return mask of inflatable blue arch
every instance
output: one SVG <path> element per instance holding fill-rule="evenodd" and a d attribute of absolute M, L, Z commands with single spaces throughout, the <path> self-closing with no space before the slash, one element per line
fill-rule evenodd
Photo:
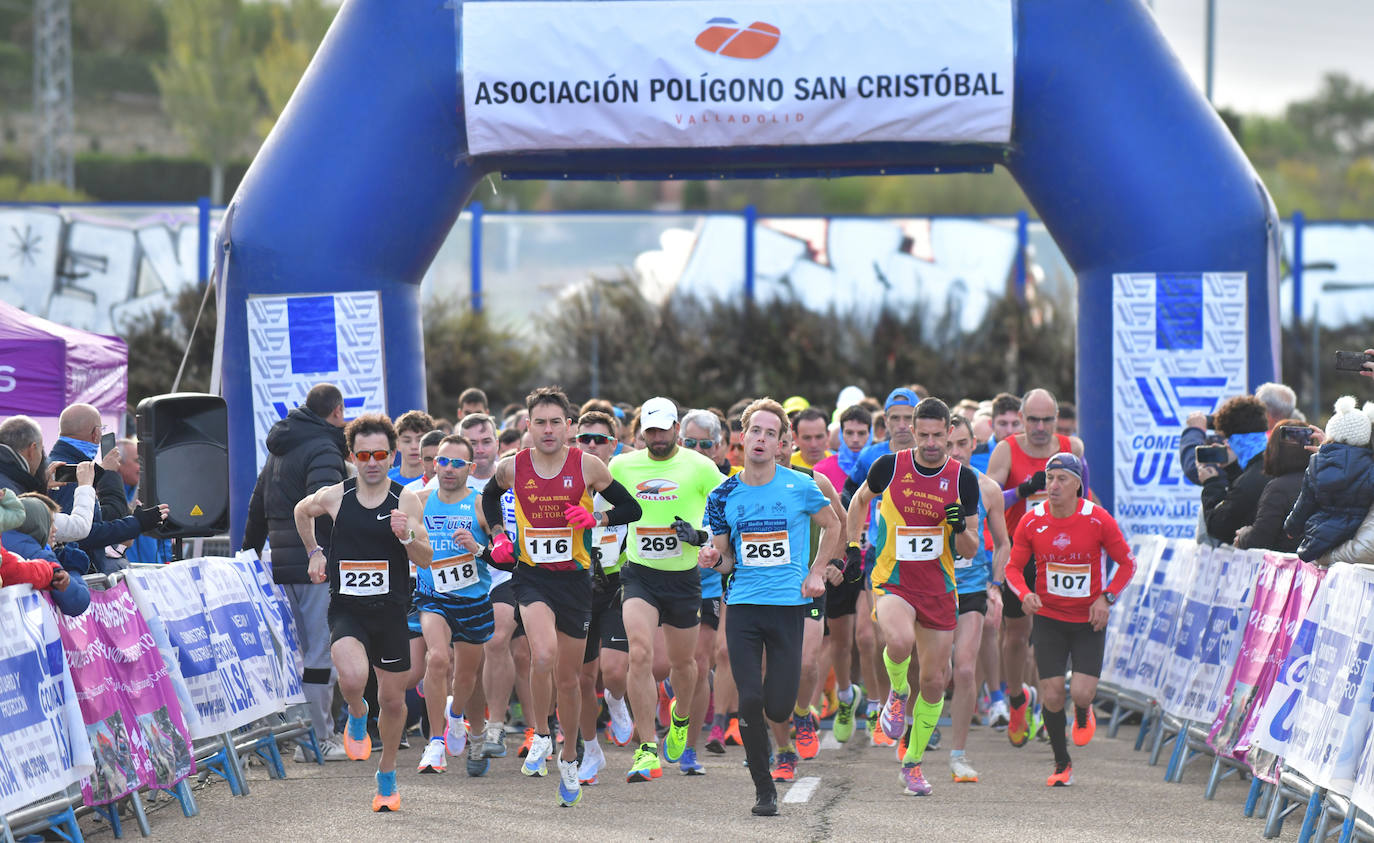
<path fill-rule="evenodd" d="M 1003 0 L 1015 79 L 992 83 L 1010 89 L 1010 134 L 999 142 L 892 140 L 758 146 L 495 149 L 470 155 L 468 110 L 478 102 L 462 76 L 465 17 L 501 4 L 455 0 L 346 0 L 301 83 L 232 200 L 217 245 L 222 387 L 230 412 L 232 533 L 239 540 L 254 479 L 254 397 L 249 351 L 248 299 L 265 295 L 380 291 L 388 410 L 393 414 L 426 404 L 419 282 L 479 179 L 493 172 L 536 177 L 665 179 L 771 175 L 801 177 L 1007 167 L 1075 269 L 1078 278 L 1077 395 L 1080 407 L 1108 407 L 1113 387 L 1112 280 L 1115 273 L 1246 273 L 1247 380 L 1253 387 L 1276 372 L 1275 249 L 1278 227 L 1265 189 L 1217 114 L 1195 88 L 1140 0 Z M 1111 507 L 1115 464 L 1130 457 L 1114 449 L 1111 412 L 1083 413 L 1081 431 L 1094 464 L 1094 487 Z M 726 27 L 777 2 L 662 3 L 663 10 L 679 4 L 714 10 L 700 21 Z M 560 15 L 562 7 L 596 15 L 622 0 L 529 4 L 532 17 Z M 910 0 L 910 18 L 920 24 L 965 7 L 951 0 Z M 892 29 L 864 3 L 853 3 L 848 26 Z M 707 59 L 730 54 L 720 38 L 703 30 L 696 43 Z M 559 44 L 524 45 L 523 50 L 564 50 Z M 588 69 L 587 79 L 607 80 L 604 67 Z M 518 91 L 535 103 L 537 90 Z"/>

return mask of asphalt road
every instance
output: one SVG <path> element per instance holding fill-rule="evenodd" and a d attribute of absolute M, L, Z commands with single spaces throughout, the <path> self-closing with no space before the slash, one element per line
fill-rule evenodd
<path fill-rule="evenodd" d="M 556 804 L 556 768 L 543 780 L 521 776 L 515 756 L 494 760 L 487 777 L 469 778 L 456 758 L 445 775 L 417 775 L 420 739 L 400 757 L 401 812 L 381 815 L 370 812 L 374 762 L 332 762 L 323 767 L 286 760 L 287 780 L 271 780 L 260 764 L 250 768 L 251 795 L 234 798 L 221 780 L 195 787 L 202 815 L 184 819 L 175 803 L 159 802 L 150 812 L 154 838 L 278 841 L 405 841 L 451 838 L 521 840 L 556 835 L 579 840 L 787 840 L 890 840 L 926 833 L 947 841 L 1032 840 L 1228 841 L 1261 839 L 1262 821 L 1241 816 L 1247 783 L 1225 780 L 1214 802 L 1201 798 L 1208 767 L 1199 761 L 1188 768 L 1182 785 L 1163 782 L 1163 766 L 1149 767 L 1146 754 L 1132 751 L 1136 727 L 1124 727 L 1116 740 L 1106 737 L 1105 721 L 1090 746 L 1073 749 L 1076 782 L 1071 788 L 1047 788 L 1044 783 L 1053 763 L 1048 743 L 1036 742 L 1014 749 L 1002 733 L 975 726 L 967 748 L 981 781 L 957 785 L 949 779 L 945 749 L 928 753 L 924 764 L 935 793 L 926 797 L 904 796 L 892 749 L 869 746 L 862 731 L 847 746 L 835 744 L 827 731 L 819 758 L 800 764 L 794 797 L 800 796 L 804 777 L 818 779 L 806 801 L 787 802 L 788 785 L 779 785 L 782 812 L 775 818 L 752 817 L 753 791 L 740 747 L 730 747 L 726 756 L 705 755 L 706 777 L 683 777 L 673 765 L 659 781 L 631 785 L 623 781 L 631 751 L 609 746 L 601 784 L 585 788 L 582 803 L 568 810 Z M 93 839 L 109 839 L 110 830 L 86 817 L 81 824 Z M 1300 818 L 1291 818 L 1282 839 L 1296 839 Z M 130 821 L 125 833 L 138 834 Z"/>

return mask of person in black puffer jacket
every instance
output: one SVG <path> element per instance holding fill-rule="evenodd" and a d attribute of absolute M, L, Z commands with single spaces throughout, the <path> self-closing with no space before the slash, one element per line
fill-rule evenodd
<path fill-rule="evenodd" d="M 1263 458 L 1263 472 L 1271 478 L 1260 497 L 1253 525 L 1237 531 L 1234 544 L 1238 549 L 1261 549 L 1287 553 L 1296 553 L 1299 541 L 1284 534 L 1283 525 L 1299 494 L 1310 455 L 1302 445 L 1284 441 L 1282 431 L 1286 427 L 1303 429 L 1310 427 L 1302 422 L 1291 420 L 1282 422 L 1272 430 Z"/>
<path fill-rule="evenodd" d="M 1203 519 L 1209 535 L 1218 542 L 1233 543 L 1238 530 L 1254 523 L 1260 498 L 1270 479 L 1264 472 L 1262 456 L 1267 445 L 1267 421 L 1264 404 L 1252 396 L 1236 396 L 1224 402 L 1214 415 L 1214 425 L 1217 432 L 1225 437 L 1233 459 L 1220 469 L 1216 465 L 1198 464 L 1197 475 L 1203 486 L 1201 497 Z"/>
<path fill-rule="evenodd" d="M 1285 531 L 1289 536 L 1302 538 L 1297 553 L 1305 561 L 1315 561 L 1355 535 L 1356 531 L 1374 503 L 1374 452 L 1370 451 L 1371 429 L 1374 425 L 1374 403 L 1366 403 L 1363 412 L 1357 411 L 1355 398 L 1343 395 L 1335 404 L 1336 413 L 1327 423 L 1326 439 L 1308 466 L 1299 496 L 1285 523 Z"/>
<path fill-rule="evenodd" d="M 283 586 L 296 620 L 304 665 L 303 688 L 325 760 L 345 760 L 341 742 L 334 735 L 331 713 L 333 679 L 328 622 L 329 589 L 326 583 L 312 583 L 308 576 L 308 559 L 295 525 L 294 510 L 300 500 L 322 488 L 341 482 L 346 477 L 343 397 L 338 387 L 324 382 L 311 388 L 304 404 L 273 425 L 266 438 L 269 455 L 253 490 L 242 547 L 262 553 L 265 542 L 270 542 L 270 567 L 275 582 Z M 333 525 L 327 517 L 316 519 L 316 539 L 326 553 Z M 313 755 L 300 746 L 297 759 L 315 761 Z"/>

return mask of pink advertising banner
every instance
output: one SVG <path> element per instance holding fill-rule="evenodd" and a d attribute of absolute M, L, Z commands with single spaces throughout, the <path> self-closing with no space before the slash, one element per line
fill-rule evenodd
<path fill-rule="evenodd" d="M 95 773 L 81 785 L 85 802 L 92 805 L 109 803 L 142 786 L 167 789 L 173 786 L 195 770 L 189 736 L 168 670 L 126 584 L 122 583 L 104 591 L 92 590 L 90 608 L 78 618 L 59 618 L 61 639 L 94 756 Z"/>

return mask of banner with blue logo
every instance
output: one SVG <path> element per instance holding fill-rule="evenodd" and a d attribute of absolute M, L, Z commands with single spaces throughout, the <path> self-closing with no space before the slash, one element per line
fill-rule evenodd
<path fill-rule="evenodd" d="M 1121 594 L 1109 616 L 1101 681 L 1125 687 L 1133 682 L 1147 637 L 1147 632 L 1152 614 L 1151 591 L 1149 586 L 1163 577 L 1160 565 L 1166 546 L 1165 541 L 1157 536 L 1142 536 L 1130 542 L 1137 569 L 1135 576 Z"/>
<path fill-rule="evenodd" d="M 367 412 L 386 413 L 386 389 L 380 296 L 376 291 L 317 295 L 249 297 L 247 315 L 257 470 L 267 461 L 266 436 L 271 426 L 304 401 L 309 389 L 320 382 L 334 383 L 344 394 L 345 416 L 350 419 Z"/>
<path fill-rule="evenodd" d="M 1374 571 L 1343 564 L 1332 566 L 1322 587 L 1332 595 L 1325 602 L 1313 642 L 1309 676 L 1298 701 L 1284 758 L 1285 764 L 1317 785 L 1343 795 L 1351 794 L 1358 765 L 1368 740 L 1371 722 L 1370 700 L 1374 697 L 1374 675 L 1367 669 L 1374 646 Z"/>
<path fill-rule="evenodd" d="M 304 668 L 299 646 L 294 618 L 283 589 L 273 581 L 270 573 L 254 551 L 241 551 L 231 563 L 252 596 L 261 621 L 271 632 L 279 668 L 283 703 L 290 705 L 306 702 L 302 682 Z"/>
<path fill-rule="evenodd" d="M 1179 438 L 1188 416 L 1194 412 L 1212 414 L 1223 398 L 1247 392 L 1246 274 L 1242 273 L 1120 274 L 1113 277 L 1113 333 L 1114 339 L 1113 408 L 1116 475 L 1114 515 L 1128 538 L 1149 533 L 1176 538 L 1194 538 L 1199 514 L 1199 488 L 1185 479 L 1178 461 Z"/>
<path fill-rule="evenodd" d="M 1163 552 L 1150 583 L 1146 586 L 1149 616 L 1134 673 L 1124 685 L 1127 689 L 1147 697 L 1154 697 L 1165 682 L 1165 670 L 1174 647 L 1185 599 L 1193 580 L 1198 548 L 1192 541 L 1169 543 Z"/>
<path fill-rule="evenodd" d="M 63 651 L 56 615 L 47 597 L 33 591 L 27 584 L 0 588 L 0 815 L 8 814 L 30 803 L 59 792 L 95 772 L 90 742 Z"/>

